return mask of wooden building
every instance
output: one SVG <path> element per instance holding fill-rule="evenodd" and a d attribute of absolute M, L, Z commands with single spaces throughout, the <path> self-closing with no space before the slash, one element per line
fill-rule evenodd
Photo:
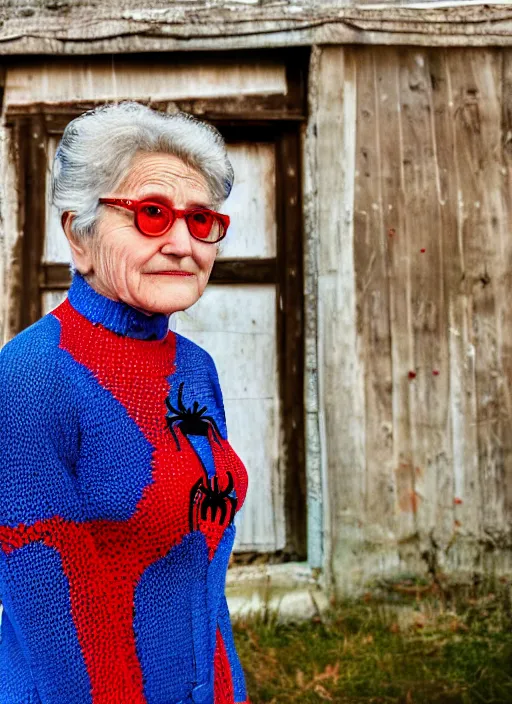
<path fill-rule="evenodd" d="M 3 89 L 0 302 L 0 325 L 4 342 L 60 302 L 69 284 L 68 252 L 57 220 L 47 201 L 49 164 L 64 127 L 70 119 L 97 103 L 132 98 L 165 111 L 186 110 L 217 125 L 227 140 L 237 180 L 225 210 L 233 217 L 233 231 L 221 253 L 205 295 L 193 309 L 175 317 L 176 328 L 211 351 L 219 367 L 232 443 L 248 466 L 252 487 L 239 524 L 235 558 L 227 579 L 232 610 L 256 607 L 264 601 L 287 612 L 311 613 L 331 594 L 360 594 L 379 582 L 414 574 L 442 583 L 512 573 L 512 6 L 507 2 L 345 2 L 333 0 L 126 0 L 123 4 L 26 0 L 0 6 L 0 52 Z"/>

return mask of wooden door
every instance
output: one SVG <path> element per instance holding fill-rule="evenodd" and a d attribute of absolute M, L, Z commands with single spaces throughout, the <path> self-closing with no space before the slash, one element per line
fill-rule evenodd
<path fill-rule="evenodd" d="M 252 560 L 251 555 L 266 553 L 277 559 L 305 558 L 306 526 L 303 448 L 302 359 L 302 255 L 300 209 L 300 110 L 289 105 L 290 92 L 284 88 L 281 107 L 276 97 L 261 97 L 259 119 L 254 119 L 255 95 L 245 99 L 209 98 L 201 103 L 202 116 L 217 125 L 225 137 L 235 172 L 235 187 L 223 208 L 232 218 L 232 227 L 220 250 L 208 287 L 199 302 L 189 310 L 172 316 L 171 327 L 209 350 L 216 363 L 224 396 L 230 441 L 247 466 L 252 487 L 239 517 L 235 550 L 242 561 Z M 19 204 L 20 221 L 25 233 L 20 275 L 21 295 L 18 330 L 53 309 L 65 296 L 70 280 L 68 246 L 54 208 L 49 203 L 49 175 L 51 162 L 65 124 L 89 106 L 84 102 L 75 105 L 30 103 L 24 93 L 26 103 L 7 104 L 7 119 L 19 158 L 18 191 L 25 196 Z M 173 104 L 190 112 L 198 112 L 198 105 L 190 99 Z M 18 101 L 23 76 L 17 71 L 13 83 Z M 254 65 L 256 90 L 261 91 L 261 67 Z M 273 92 L 281 80 L 269 70 Z M 161 109 L 169 109 L 168 101 L 153 103 Z M 245 67 L 245 82 L 249 81 L 250 68 Z M 280 62 L 275 63 L 277 73 L 282 76 Z M 41 85 L 52 85 L 51 81 L 41 79 Z M 62 100 L 62 85 L 57 92 Z"/>

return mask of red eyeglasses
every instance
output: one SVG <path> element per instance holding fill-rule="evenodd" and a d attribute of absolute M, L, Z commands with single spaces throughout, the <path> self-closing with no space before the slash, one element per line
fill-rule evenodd
<path fill-rule="evenodd" d="M 202 207 L 197 207 L 181 210 L 151 199 L 138 201 L 126 199 L 108 198 L 100 198 L 99 202 L 103 204 L 122 207 L 135 213 L 135 225 L 140 232 L 147 236 L 160 236 L 168 232 L 173 225 L 177 218 L 184 218 L 191 236 L 200 241 L 210 243 L 216 243 L 223 239 L 226 235 L 230 220 L 230 216 Z"/>

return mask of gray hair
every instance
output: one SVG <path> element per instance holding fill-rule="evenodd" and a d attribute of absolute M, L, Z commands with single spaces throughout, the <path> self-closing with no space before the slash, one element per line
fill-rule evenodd
<path fill-rule="evenodd" d="M 69 123 L 65 129 L 54 158 L 51 179 L 52 201 L 61 215 L 66 211 L 75 212 L 72 230 L 79 237 L 93 234 L 95 230 L 99 198 L 113 190 L 122 182 L 137 152 L 162 152 L 172 154 L 203 174 L 209 187 L 214 207 L 218 208 L 230 194 L 234 180 L 234 172 L 227 155 L 224 139 L 215 127 L 181 111 L 173 114 L 162 113 L 131 100 L 114 104 L 107 104 L 86 112 Z"/>

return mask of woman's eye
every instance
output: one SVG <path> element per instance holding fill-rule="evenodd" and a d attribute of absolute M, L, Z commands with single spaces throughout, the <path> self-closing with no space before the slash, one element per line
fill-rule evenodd
<path fill-rule="evenodd" d="M 163 214 L 162 213 L 161 209 L 156 206 L 153 205 L 149 206 L 145 206 L 143 209 L 145 214 L 150 217 L 159 217 Z"/>

